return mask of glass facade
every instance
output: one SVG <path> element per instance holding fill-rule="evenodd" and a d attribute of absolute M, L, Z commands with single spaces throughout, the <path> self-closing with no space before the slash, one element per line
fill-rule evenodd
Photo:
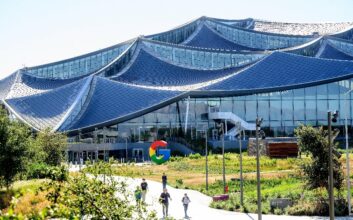
<path fill-rule="evenodd" d="M 222 52 L 211 50 L 199 50 L 194 48 L 190 49 L 183 47 L 178 47 L 174 45 L 160 44 L 145 41 L 144 44 L 147 50 L 154 54 L 157 57 L 168 62 L 171 62 L 176 65 L 185 67 L 189 68 L 206 69 L 219 69 L 234 66 L 238 66 L 246 64 L 252 62 L 256 61 L 262 58 L 267 54 L 263 53 L 240 53 Z"/>
<path fill-rule="evenodd" d="M 232 112 L 248 122 L 254 123 L 257 117 L 262 117 L 264 120 L 262 128 L 266 131 L 266 136 L 293 136 L 294 129 L 300 124 L 309 124 L 315 126 L 327 124 L 327 110 L 339 110 L 341 116 L 335 126 L 344 125 L 345 113 L 345 106 L 347 102 L 347 110 L 348 124 L 352 125 L 352 107 L 353 109 L 352 95 L 349 93 L 346 97 L 345 93 L 353 88 L 353 80 L 344 80 L 342 81 L 310 87 L 283 91 L 243 96 L 208 98 L 190 98 L 187 128 L 191 137 L 196 137 L 198 132 L 207 129 L 215 128 L 215 124 L 212 120 L 208 120 L 206 116 L 210 108 L 217 107 L 222 112 Z M 118 125 L 119 134 L 122 132 L 132 134 L 142 132 L 152 131 L 156 138 L 167 137 L 173 137 L 180 129 L 184 132 L 186 119 L 186 111 L 188 103 L 188 98 L 158 110 Z"/>
<path fill-rule="evenodd" d="M 246 47 L 255 48 L 266 50 L 276 49 L 296 46 L 313 40 L 313 37 L 301 36 L 295 36 L 285 35 L 266 33 L 257 32 L 241 29 L 240 29 L 225 25 L 217 24 L 207 20 L 207 24 L 211 26 L 216 30 L 223 36 L 229 40 Z"/>
<path fill-rule="evenodd" d="M 53 79 L 66 79 L 78 77 L 94 72 L 106 65 L 128 48 L 129 44 L 122 44 L 115 47 L 95 52 L 75 58 L 50 64 L 48 64 L 36 67 L 32 67 L 27 70 L 30 74 L 37 77 Z"/>

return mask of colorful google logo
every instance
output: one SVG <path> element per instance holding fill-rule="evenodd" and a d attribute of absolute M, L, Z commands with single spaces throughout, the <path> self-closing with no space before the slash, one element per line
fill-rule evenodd
<path fill-rule="evenodd" d="M 165 147 L 167 146 L 167 142 L 161 140 L 157 140 L 152 143 L 149 149 L 149 153 L 151 160 L 155 163 L 159 165 L 169 160 L 170 156 L 170 150 L 168 149 L 159 149 L 158 152 L 159 156 L 156 155 L 156 151 L 158 147 Z"/>

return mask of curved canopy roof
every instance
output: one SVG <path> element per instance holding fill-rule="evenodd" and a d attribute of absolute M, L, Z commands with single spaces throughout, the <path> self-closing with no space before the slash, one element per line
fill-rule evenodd
<path fill-rule="evenodd" d="M 343 78 L 352 77 L 353 75 L 353 62 L 314 58 L 280 52 L 276 52 L 272 54 L 246 69 L 237 73 L 226 79 L 202 89 L 208 93 L 211 91 L 215 93 L 231 94 L 254 93 L 259 92 L 284 90 L 306 86 L 310 86 L 316 84 L 320 84 L 332 81 L 337 81 Z"/>
<path fill-rule="evenodd" d="M 218 33 L 207 26 L 204 23 L 191 38 L 186 40 L 183 44 L 191 46 L 206 48 L 220 49 L 237 50 L 255 50 L 254 48 L 246 47 L 226 39 Z"/>
<path fill-rule="evenodd" d="M 11 98 L 4 100 L 4 102 L 9 109 L 18 117 L 31 126 L 37 130 L 40 130 L 46 128 L 52 128 L 56 127 L 61 120 L 65 115 L 77 98 L 81 90 L 86 83 L 89 79 L 89 77 L 85 78 L 59 88 L 48 91 L 43 93 L 21 97 Z"/>
<path fill-rule="evenodd" d="M 170 103 L 178 97 L 182 93 L 175 91 L 164 91 L 152 89 L 147 89 L 112 81 L 108 79 L 99 77 L 95 77 L 93 81 L 94 83 L 94 87 L 91 93 L 87 106 L 82 114 L 68 130 L 82 129 L 84 128 L 112 123 L 116 123 L 121 121 L 130 119 L 161 107 Z"/>
<path fill-rule="evenodd" d="M 121 75 L 111 78 L 114 80 L 133 84 L 144 85 L 171 86 L 177 86 L 186 85 L 204 82 L 223 77 L 230 74 L 235 72 L 243 67 L 226 68 L 218 70 L 206 70 L 190 69 L 174 65 L 163 61 L 153 56 L 144 50 L 142 48 L 139 53 L 135 60 Z"/>
<path fill-rule="evenodd" d="M 331 82 L 353 77 L 353 59 L 353 47 L 351 23 L 327 24 L 305 24 L 265 22 L 249 18 L 236 20 L 201 17 L 171 30 L 144 37 L 139 37 L 108 48 L 65 60 L 20 70 L 0 81 L 0 100 L 12 114 L 35 129 L 40 130 L 50 126 L 54 130 L 76 132 L 83 129 L 90 129 L 122 122 L 148 113 L 188 96 L 227 96 L 286 90 Z"/>

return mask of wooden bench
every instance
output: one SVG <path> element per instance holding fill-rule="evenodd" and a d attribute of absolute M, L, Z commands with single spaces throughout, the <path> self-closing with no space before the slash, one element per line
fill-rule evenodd
<path fill-rule="evenodd" d="M 227 194 L 222 194 L 220 195 L 216 195 L 212 197 L 213 199 L 213 201 L 224 201 L 229 199 L 229 195 Z"/>
<path fill-rule="evenodd" d="M 298 152 L 299 150 L 298 146 L 296 142 L 275 142 L 271 143 L 268 143 L 268 156 L 277 158 L 296 157 L 298 156 Z"/>

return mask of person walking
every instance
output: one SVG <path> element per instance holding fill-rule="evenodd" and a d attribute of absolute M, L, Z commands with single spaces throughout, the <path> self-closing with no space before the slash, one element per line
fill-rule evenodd
<path fill-rule="evenodd" d="M 165 173 L 163 173 L 162 178 L 163 190 L 166 189 L 167 181 L 167 177 Z"/>
<path fill-rule="evenodd" d="M 188 206 L 191 201 L 188 196 L 187 193 L 185 193 L 183 199 L 182 197 L 182 201 L 184 208 L 184 212 L 185 216 L 184 218 L 188 219 L 189 217 L 187 214 Z"/>
<path fill-rule="evenodd" d="M 159 201 L 161 202 L 163 210 L 163 218 L 168 217 L 168 211 L 169 203 L 169 199 L 172 200 L 172 198 L 171 198 L 169 193 L 168 193 L 167 189 L 164 189 L 162 194 L 160 196 Z"/>
<path fill-rule="evenodd" d="M 145 204 L 146 194 L 148 189 L 148 185 L 144 178 L 142 179 L 141 188 L 141 192 L 142 202 L 144 202 Z"/>
<path fill-rule="evenodd" d="M 141 201 L 141 196 L 142 198 L 141 191 L 141 190 L 139 186 L 137 186 L 135 190 L 135 194 L 134 192 L 135 196 L 137 206 L 138 205 L 140 205 Z"/>

